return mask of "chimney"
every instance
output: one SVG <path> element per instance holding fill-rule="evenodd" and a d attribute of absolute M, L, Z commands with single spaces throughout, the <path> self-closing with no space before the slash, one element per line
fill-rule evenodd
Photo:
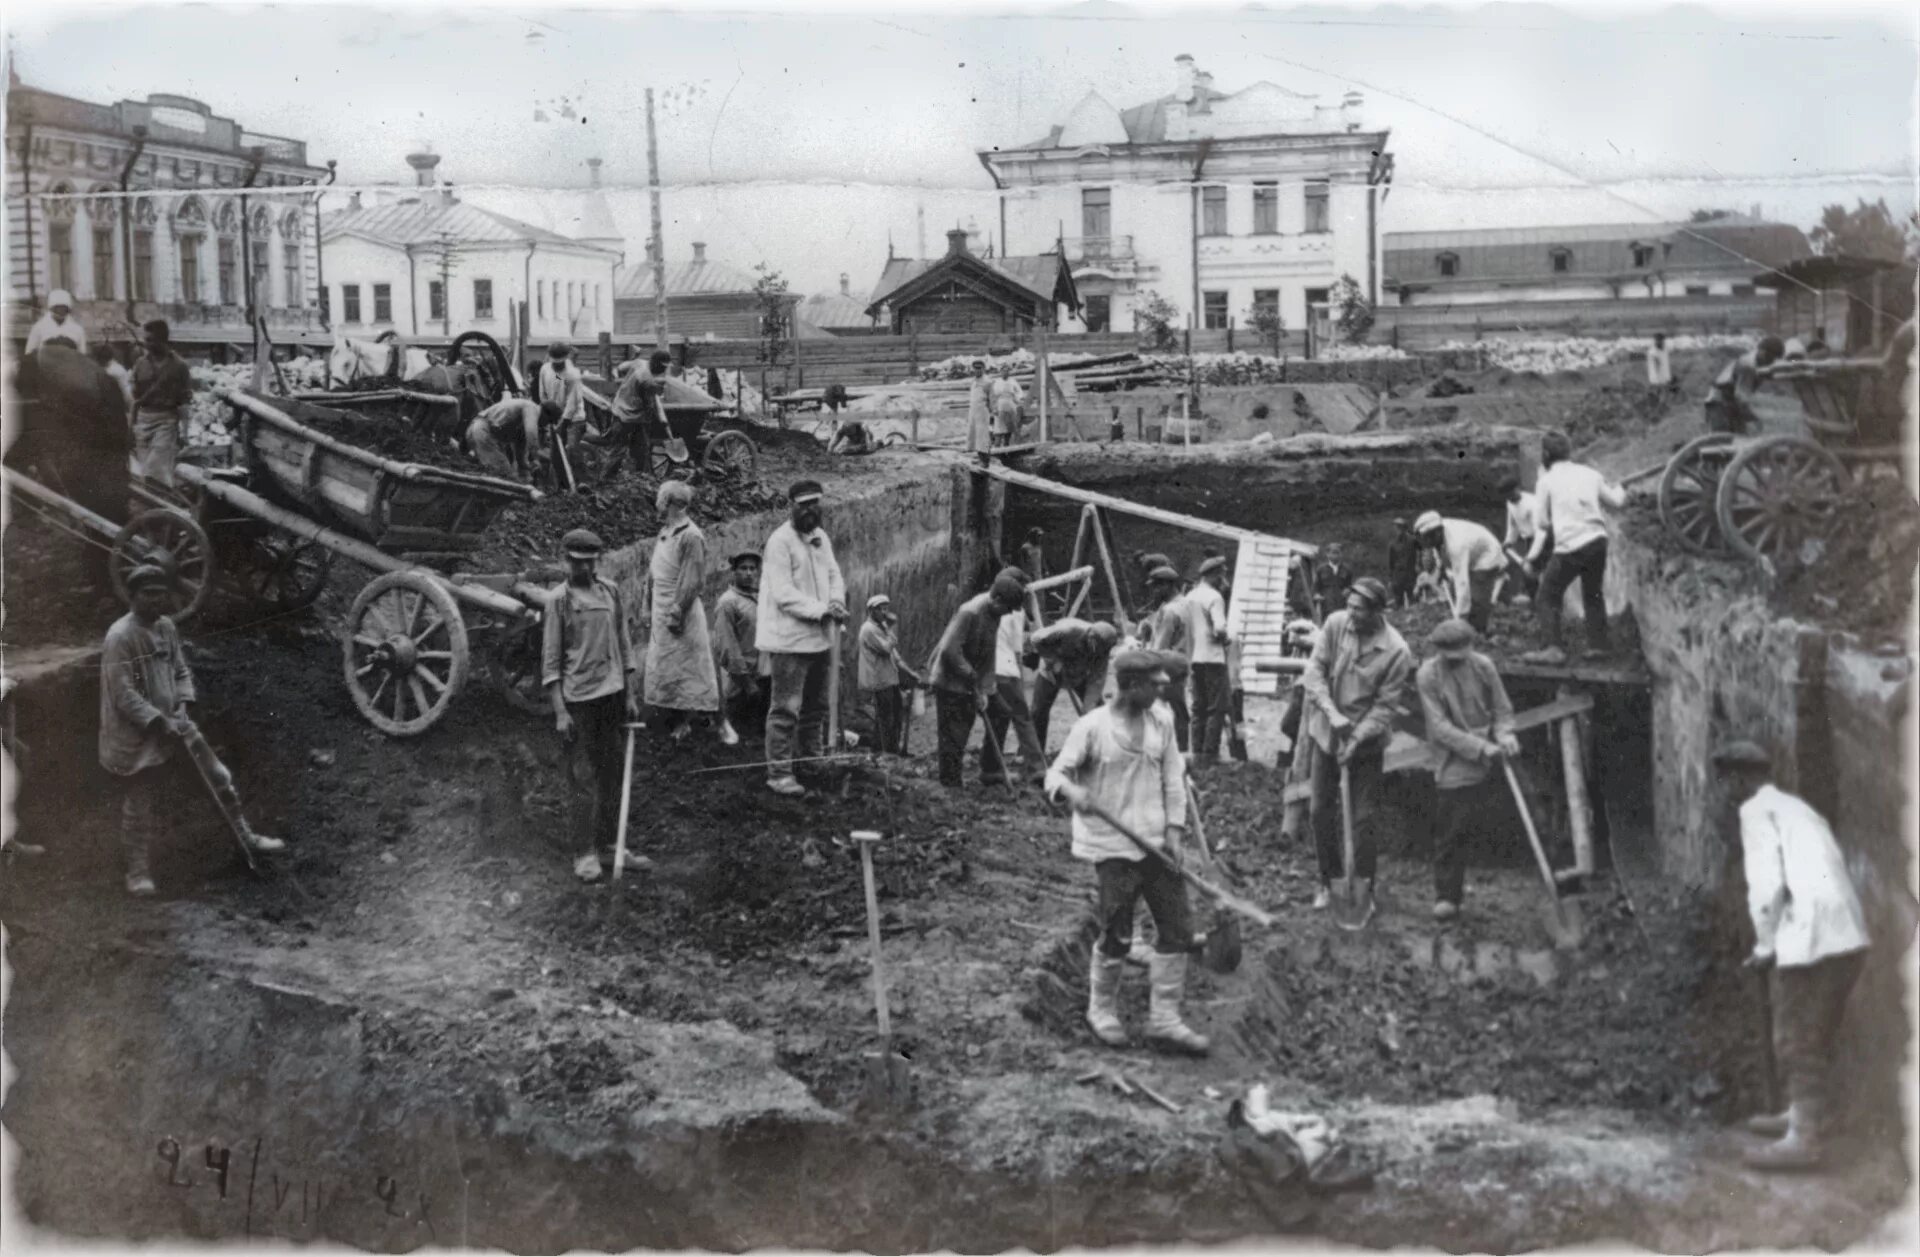
<path fill-rule="evenodd" d="M 1181 54 L 1176 57 L 1176 84 L 1174 94 L 1175 99 L 1182 102 L 1190 101 L 1194 95 L 1195 77 L 1195 67 L 1194 58 L 1188 54 Z"/>
<path fill-rule="evenodd" d="M 848 274 L 843 272 L 839 276 L 839 283 L 840 295 L 843 297 L 850 297 L 849 282 L 849 278 Z"/>
<path fill-rule="evenodd" d="M 1197 72 L 1192 111 L 1196 114 L 1210 114 L 1210 95 L 1213 76 L 1206 72 Z"/>
<path fill-rule="evenodd" d="M 424 188 L 432 186 L 434 182 L 434 172 L 440 160 L 439 156 L 429 151 L 422 151 L 407 155 L 406 162 L 414 170 L 416 186 Z"/>
<path fill-rule="evenodd" d="M 602 159 L 597 157 L 586 159 L 589 170 L 591 188 L 597 189 L 601 187 L 601 173 Z"/>
<path fill-rule="evenodd" d="M 355 212 L 363 209 L 362 198 L 362 193 L 357 190 L 351 194 L 348 208 L 350 212 Z"/>
<path fill-rule="evenodd" d="M 692 246 L 693 252 L 693 259 L 695 263 L 704 263 L 706 259 L 705 256 L 705 248 L 706 246 L 704 242 L 693 242 Z"/>
<path fill-rule="evenodd" d="M 1757 220 L 1762 218 L 1762 204 L 1757 202 L 1752 204 L 1751 216 Z"/>
<path fill-rule="evenodd" d="M 957 227 L 946 232 L 949 243 L 948 256 L 966 256 L 969 252 L 967 247 L 968 233 L 964 228 Z"/>

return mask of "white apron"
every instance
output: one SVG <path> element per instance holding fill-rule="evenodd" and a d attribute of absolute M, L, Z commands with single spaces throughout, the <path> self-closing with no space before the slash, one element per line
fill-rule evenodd
<path fill-rule="evenodd" d="M 718 679 L 704 604 L 696 597 L 688 611 L 682 630 L 677 636 L 668 629 L 668 619 L 678 599 L 683 580 L 699 582 L 703 573 L 687 569 L 685 542 L 703 537 L 689 521 L 669 533 L 663 532 L 653 549 L 649 570 L 649 632 L 644 679 L 644 698 L 648 706 L 681 711 L 711 712 L 719 709 Z"/>

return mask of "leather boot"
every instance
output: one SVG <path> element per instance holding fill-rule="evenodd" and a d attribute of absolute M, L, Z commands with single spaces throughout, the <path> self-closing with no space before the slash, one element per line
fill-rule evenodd
<path fill-rule="evenodd" d="M 1151 986 L 1148 1037 L 1161 1046 L 1194 1055 L 1207 1055 L 1210 1046 L 1208 1040 L 1188 1027 L 1180 1017 L 1190 956 L 1186 953 L 1172 954 L 1156 953 L 1150 963 Z"/>
<path fill-rule="evenodd" d="M 1823 1141 L 1813 1106 L 1797 1103 L 1788 1109 L 1786 1134 L 1778 1140 L 1747 1152 L 1744 1159 L 1748 1167 L 1766 1171 L 1804 1171 L 1818 1169 L 1824 1158 Z"/>
<path fill-rule="evenodd" d="M 1125 959 L 1106 956 L 1096 943 L 1090 950 L 1089 983 L 1089 1001 L 1085 1019 L 1097 1038 L 1110 1047 L 1125 1047 L 1131 1043 L 1118 1014 L 1118 995 Z"/>

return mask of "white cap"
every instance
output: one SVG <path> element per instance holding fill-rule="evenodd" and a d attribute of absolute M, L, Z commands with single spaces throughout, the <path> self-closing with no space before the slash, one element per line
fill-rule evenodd
<path fill-rule="evenodd" d="M 1429 531 L 1442 528 L 1443 522 L 1440 513 L 1430 510 L 1423 513 L 1415 522 L 1414 529 L 1415 533 L 1425 533 Z"/>
<path fill-rule="evenodd" d="M 49 308 L 60 307 L 64 306 L 71 309 L 74 303 L 71 294 L 63 289 L 56 289 L 51 291 L 48 301 Z"/>

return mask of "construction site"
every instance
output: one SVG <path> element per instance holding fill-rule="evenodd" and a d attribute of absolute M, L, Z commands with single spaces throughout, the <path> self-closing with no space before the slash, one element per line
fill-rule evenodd
<path fill-rule="evenodd" d="M 1433 783 L 1414 724 L 1388 746 L 1378 914 L 1356 932 L 1315 911 L 1312 840 L 1289 835 L 1283 703 L 1300 669 L 1248 637 L 1242 758 L 1192 766 L 1212 875 L 1255 911 L 1231 972 L 1194 966 L 1186 1016 L 1214 1045 L 1204 1060 L 1102 1046 L 1085 1024 L 1088 952 L 1100 928 L 1089 871 L 1069 855 L 1067 814 L 1032 787 L 975 785 L 976 732 L 963 789 L 935 781 L 931 708 L 913 717 L 904 756 L 875 755 L 857 738 L 794 799 L 766 790 L 757 729 L 732 747 L 643 729 L 632 768 L 632 848 L 652 864 L 591 886 L 570 875 L 562 754 L 506 611 L 474 620 L 470 669 L 397 736 L 371 719 L 352 653 L 372 571 L 345 548 L 307 606 L 271 610 L 215 577 L 182 636 L 198 687 L 197 722 L 227 763 L 253 826 L 288 840 L 285 856 L 242 863 L 213 808 L 183 800 L 148 900 L 121 893 L 118 800 L 97 758 L 101 637 L 124 604 L 84 574 L 99 540 L 14 502 L 4 550 L 14 838 L 47 850 L 4 870 L 12 1201 L 30 1224 L 77 1240 L 329 1240 L 364 1247 L 986 1250 L 1279 1237 L 1494 1252 L 1611 1241 L 1670 1251 L 1887 1242 L 1912 1205 L 1911 637 L 1920 512 L 1893 468 L 1862 471 L 1819 548 L 1772 565 L 1695 553 L 1665 526 L 1652 476 L 1702 430 L 1698 397 L 1730 352 L 1697 350 L 1675 362 L 1686 388 L 1648 397 L 1630 363 L 1557 378 L 1453 360 L 1325 397 L 1286 383 L 1186 397 L 1183 429 L 1141 441 L 1129 394 L 1074 406 L 1079 435 L 975 457 L 940 445 L 963 421 L 915 409 L 871 455 L 844 457 L 803 428 L 733 420 L 758 448 L 751 476 L 694 475 L 694 512 L 714 557 L 759 550 L 786 515 L 786 485 L 816 479 L 851 608 L 890 595 L 904 659 L 926 660 L 953 612 L 1036 526 L 1056 590 L 1032 608 L 1133 624 L 1143 606 L 1133 555 L 1157 551 L 1186 573 L 1208 552 L 1227 556 L 1242 632 L 1266 598 L 1284 601 L 1290 564 L 1337 544 L 1355 573 L 1384 573 L 1395 521 L 1432 510 L 1502 528 L 1501 481 L 1538 475 L 1543 432 L 1570 431 L 1577 458 L 1628 484 L 1606 573 L 1614 655 L 1543 667 L 1533 611 L 1501 602 L 1483 641 L 1522 715 L 1518 763 L 1554 876 L 1544 885 L 1524 833 L 1489 827 L 1471 851 L 1469 910 L 1452 922 L 1428 914 Z M 1707 757 L 1729 736 L 1770 746 L 1782 780 L 1832 821 L 1876 940 L 1839 1035 L 1846 1131 L 1823 1173 L 1787 1178 L 1745 1168 L 1738 1122 L 1775 1102 L 1762 994 L 1740 962 L 1750 944 L 1736 820 Z M 608 538 L 600 571 L 637 600 L 659 521 L 650 471 L 599 489 L 508 502 L 439 582 L 474 608 L 561 580 L 560 534 L 583 524 Z M 1387 614 L 1419 656 L 1446 607 L 1424 603 Z M 1761 411 L 1769 434 L 1798 432 L 1805 404 L 1777 385 Z M 257 499 L 209 474 L 203 492 L 249 509 Z M 1147 993 L 1131 978 L 1121 1011 L 1138 1023 Z M 1053 745 L 1074 718 L 1062 695 Z"/>

